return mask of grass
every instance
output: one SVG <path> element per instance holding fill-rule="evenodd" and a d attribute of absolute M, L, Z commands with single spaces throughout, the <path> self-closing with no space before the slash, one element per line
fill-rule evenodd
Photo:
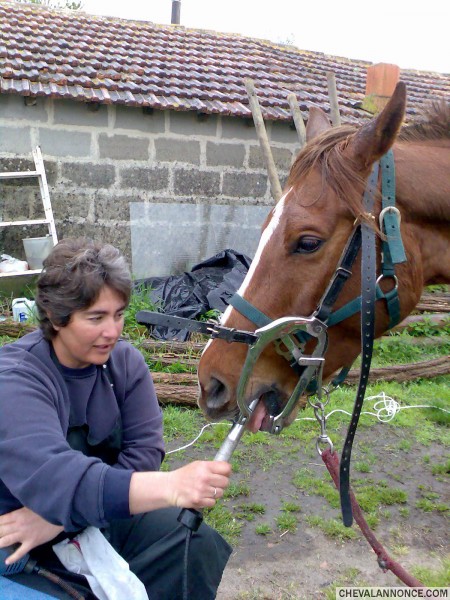
<path fill-rule="evenodd" d="M 345 527 L 341 522 L 335 519 L 326 519 L 318 515 L 310 515 L 305 518 L 306 522 L 312 527 L 320 530 L 327 536 L 342 542 L 350 539 L 354 539 L 357 535 L 356 531 L 352 528 Z"/>
<path fill-rule="evenodd" d="M 421 581 L 426 586 L 431 588 L 434 587 L 448 587 L 450 584 L 450 555 L 439 558 L 440 566 L 434 570 L 424 566 L 415 566 L 412 570 L 413 575 Z"/>
<path fill-rule="evenodd" d="M 339 577 L 332 585 L 327 587 L 325 591 L 325 596 L 326 600 L 336 600 L 336 589 L 340 587 L 364 587 L 368 585 L 361 577 L 360 571 L 356 568 L 349 568 L 341 575 Z"/>
<path fill-rule="evenodd" d="M 292 533 L 296 531 L 298 523 L 297 517 L 291 513 L 286 513 L 281 515 L 276 518 L 276 524 L 279 530 L 283 532 L 288 532 Z"/>
<path fill-rule="evenodd" d="M 272 533 L 272 529 L 269 523 L 262 523 L 258 525 L 257 525 L 255 529 L 255 533 L 263 536 L 268 535 Z"/>

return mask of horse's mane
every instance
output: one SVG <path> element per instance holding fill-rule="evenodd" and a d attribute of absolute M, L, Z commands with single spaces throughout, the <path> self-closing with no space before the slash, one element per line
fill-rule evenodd
<path fill-rule="evenodd" d="M 292 166 L 286 186 L 288 188 L 297 184 L 301 177 L 307 175 L 315 166 L 321 170 L 323 179 L 333 190 L 338 197 L 344 200 L 355 217 L 360 216 L 362 211 L 362 193 L 365 183 L 358 171 L 357 166 L 352 160 L 344 156 L 344 151 L 352 135 L 358 130 L 355 126 L 344 125 L 331 128 L 310 141 L 300 152 Z M 402 128 L 398 136 L 399 141 L 413 142 L 421 140 L 450 138 L 450 103 L 444 100 L 433 102 L 425 112 L 420 120 Z"/>
<path fill-rule="evenodd" d="M 286 186 L 288 188 L 295 185 L 302 177 L 307 174 L 316 166 L 321 170 L 323 179 L 333 190 L 337 196 L 345 200 L 355 217 L 361 213 L 361 195 L 364 188 L 364 181 L 357 171 L 356 164 L 343 155 L 343 151 L 347 145 L 349 140 L 356 130 L 354 126 L 343 125 L 329 129 L 310 141 L 306 145 L 300 152 L 291 168 Z"/>
<path fill-rule="evenodd" d="M 429 107 L 425 110 L 421 119 L 407 126 L 403 127 L 399 134 L 398 139 L 402 141 L 416 141 L 432 139 L 443 139 L 450 138 L 450 103 L 443 99 L 433 101 Z"/>

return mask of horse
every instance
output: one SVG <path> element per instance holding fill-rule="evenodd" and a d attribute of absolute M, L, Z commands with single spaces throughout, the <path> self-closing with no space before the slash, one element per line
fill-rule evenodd
<path fill-rule="evenodd" d="M 384 109 L 367 123 L 358 128 L 347 125 L 332 127 L 325 112 L 316 107 L 311 107 L 306 129 L 307 142 L 294 161 L 281 197 L 266 219 L 254 259 L 237 295 L 271 322 L 284 317 L 317 314 L 317 307 L 327 288 L 356 222 L 365 223 L 376 234 L 376 267 L 382 293 L 396 292 L 398 303 L 397 321 L 403 320 L 415 308 L 426 285 L 450 282 L 450 105 L 445 101 L 433 102 L 423 117 L 405 126 L 406 88 L 403 82 L 399 82 Z M 248 348 L 245 344 L 213 338 L 206 344 L 198 365 L 199 405 L 207 419 L 233 419 L 239 414 L 238 387 Z M 252 431 L 270 431 L 271 416 L 285 407 L 300 377 L 274 343 L 269 343 L 259 355 L 248 377 L 243 402 L 247 405 L 259 399 L 245 426 Z M 383 242 L 387 237 L 378 220 L 383 207 L 379 181 L 376 177 L 373 209 L 369 212 L 363 207 L 362 198 L 374 167 L 389 152 L 394 156 L 396 205 L 405 257 L 386 278 L 381 274 Z M 361 321 L 359 313 L 350 315 L 328 326 L 328 343 L 323 359 L 322 382 L 327 382 L 342 368 L 352 363 L 361 352 Z M 332 307 L 337 311 L 358 297 L 362 277 L 360 271 L 361 251 L 357 252 L 355 266 Z M 249 312 L 230 304 L 221 318 L 221 325 L 238 330 L 255 331 L 254 320 Z M 386 301 L 381 296 L 374 304 L 374 338 L 382 335 L 392 326 Z M 285 423 L 289 425 L 307 399 L 303 393 Z M 306 355 L 317 341 L 310 338 L 305 347 Z"/>

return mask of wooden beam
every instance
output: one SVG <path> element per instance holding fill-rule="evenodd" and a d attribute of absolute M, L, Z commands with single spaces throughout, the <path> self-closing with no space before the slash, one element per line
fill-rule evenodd
<path fill-rule="evenodd" d="M 330 101 L 331 113 L 331 121 L 333 126 L 340 126 L 341 122 L 337 97 L 337 93 L 335 75 L 331 72 L 327 72 L 326 76 L 327 76 L 328 93 Z"/>
<path fill-rule="evenodd" d="M 292 116 L 299 140 L 301 149 L 306 143 L 306 130 L 302 115 L 298 103 L 297 98 L 294 93 L 290 93 L 287 97 L 290 107 Z"/>
<path fill-rule="evenodd" d="M 281 198 L 282 190 L 279 180 L 275 164 L 269 143 L 265 125 L 256 93 L 253 81 L 249 78 L 245 78 L 244 81 L 249 100 L 249 104 L 251 109 L 256 131 L 267 169 L 273 198 L 277 201 Z"/>

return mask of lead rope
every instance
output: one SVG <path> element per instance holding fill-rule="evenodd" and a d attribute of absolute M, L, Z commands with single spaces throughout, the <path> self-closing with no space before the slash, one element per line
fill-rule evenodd
<path fill-rule="evenodd" d="M 348 493 L 348 497 L 351 504 L 351 513 L 364 536 L 369 543 L 376 554 L 379 566 L 385 572 L 389 570 L 409 587 L 427 587 L 406 571 L 401 565 L 391 558 L 369 527 L 365 519 L 361 509 L 351 488 L 349 486 Z M 316 444 L 316 448 L 329 472 L 332 479 L 338 491 L 340 491 L 340 475 L 339 458 L 333 447 L 333 444 L 327 433 L 326 426 L 328 415 L 325 414 L 325 408 L 329 401 L 329 389 L 319 387 L 317 393 L 317 401 L 312 402 L 311 397 L 308 397 L 308 402 L 313 409 L 316 418 L 320 425 L 320 434 L 317 439 Z M 322 403 L 322 392 L 325 392 L 326 400 Z M 328 447 L 321 451 L 321 445 L 325 443 Z"/>
<path fill-rule="evenodd" d="M 409 587 L 418 587 L 425 588 L 426 586 L 406 571 L 401 565 L 391 558 L 380 542 L 377 539 L 369 527 L 364 517 L 361 509 L 352 490 L 349 488 L 349 496 L 352 509 L 352 513 L 356 522 L 360 528 L 364 536 L 371 546 L 377 556 L 378 563 L 383 572 L 390 571 Z M 322 459 L 329 472 L 336 487 L 339 491 L 339 459 L 337 453 L 331 448 L 326 449 L 320 453 Z"/>

